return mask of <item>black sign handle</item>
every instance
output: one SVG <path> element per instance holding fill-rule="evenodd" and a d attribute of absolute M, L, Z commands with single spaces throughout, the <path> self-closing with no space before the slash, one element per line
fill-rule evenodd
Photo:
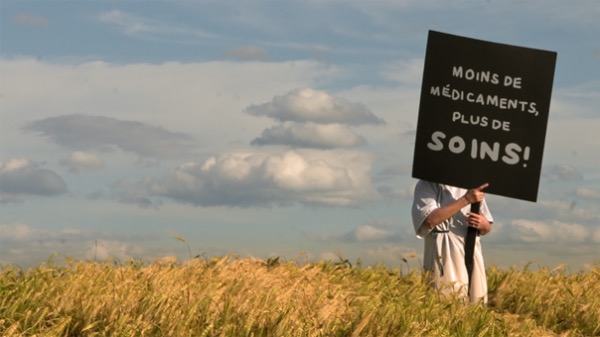
<path fill-rule="evenodd" d="M 476 237 L 478 234 L 478 230 L 473 227 L 468 226 L 468 230 L 467 235 L 465 239 L 465 265 L 467 270 L 469 283 L 468 286 L 468 292 L 470 295 L 471 289 L 471 283 L 474 261 L 474 257 L 473 259 Z M 480 214 L 480 202 L 476 202 L 471 204 L 470 212 Z"/>

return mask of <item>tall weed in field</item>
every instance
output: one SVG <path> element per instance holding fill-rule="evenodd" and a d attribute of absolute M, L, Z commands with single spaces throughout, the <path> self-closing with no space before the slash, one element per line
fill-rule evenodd
<path fill-rule="evenodd" d="M 300 263 L 273 258 L 265 260 L 225 256 L 212 259 L 194 259 L 181 264 L 168 259 L 152 264 L 132 260 L 123 264 L 69 261 L 65 266 L 50 263 L 28 270 L 4 266 L 0 275 L 0 334 L 6 336 L 303 336 L 549 336 L 561 331 L 573 336 L 598 333 L 592 325 L 583 323 L 583 319 L 567 312 L 571 309 L 598 311 L 597 290 L 593 290 L 592 275 L 582 274 L 574 278 L 558 273 L 557 283 L 569 285 L 573 282 L 585 282 L 588 286 L 571 290 L 580 301 L 570 301 L 564 308 L 550 307 L 565 319 L 559 322 L 543 315 L 544 308 L 535 305 L 548 306 L 550 300 L 541 295 L 535 303 L 521 298 L 526 290 L 518 287 L 512 288 L 512 283 L 523 283 L 544 278 L 543 274 L 527 271 L 491 269 L 493 306 L 470 305 L 457 298 L 443 297 L 427 285 L 421 272 L 416 270 L 403 273 L 380 266 L 364 267 L 332 262 Z M 556 296 L 554 283 L 549 282 L 543 290 Z M 585 319 L 594 319 L 595 315 L 587 313 Z M 590 290 L 597 298 L 583 293 Z"/>

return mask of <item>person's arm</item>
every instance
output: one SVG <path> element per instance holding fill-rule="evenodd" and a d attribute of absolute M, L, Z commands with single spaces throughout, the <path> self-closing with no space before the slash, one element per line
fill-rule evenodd
<path fill-rule="evenodd" d="M 482 201 L 484 198 L 484 194 L 482 190 L 490 185 L 487 183 L 473 189 L 468 190 L 462 197 L 447 205 L 436 209 L 429 214 L 425 219 L 423 223 L 427 228 L 431 229 L 448 219 L 465 207 L 470 204 Z M 482 221 L 478 220 L 478 224 L 482 223 Z"/>

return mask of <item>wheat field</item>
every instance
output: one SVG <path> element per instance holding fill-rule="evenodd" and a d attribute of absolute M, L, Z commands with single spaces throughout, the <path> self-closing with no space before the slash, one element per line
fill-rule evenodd
<path fill-rule="evenodd" d="M 199 258 L 182 262 L 166 259 L 152 263 L 135 260 L 120 262 L 67 261 L 59 263 L 50 261 L 26 270 L 11 265 L 2 267 L 0 275 L 0 335 L 5 336 L 339 336 L 600 336 L 600 265 L 596 264 L 576 273 L 566 273 L 564 268 L 530 270 L 526 268 L 503 269 L 492 267 L 488 268 L 489 305 L 466 304 L 458 298 L 442 297 L 424 281 L 425 276 L 418 270 L 405 271 L 387 268 L 383 265 L 369 266 L 353 265 L 345 260 L 313 262 L 284 261 L 280 258 L 261 259 L 224 256 L 210 259 Z"/>

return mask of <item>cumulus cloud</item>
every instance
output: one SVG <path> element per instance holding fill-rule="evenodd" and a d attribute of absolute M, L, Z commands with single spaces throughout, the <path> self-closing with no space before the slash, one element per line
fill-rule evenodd
<path fill-rule="evenodd" d="M 299 88 L 291 91 L 285 95 L 273 97 L 273 101 L 257 105 L 252 105 L 246 108 L 246 112 L 255 116 L 266 116 L 282 122 L 290 121 L 295 122 L 311 122 L 321 124 L 328 124 L 333 123 L 351 125 L 380 124 L 386 123 L 374 114 L 366 107 L 362 104 L 358 103 L 352 103 L 342 98 L 334 97 L 323 91 L 316 90 L 309 88 Z"/>
<path fill-rule="evenodd" d="M 211 157 L 201 163 L 187 163 L 182 165 L 163 179 L 154 179 L 115 186 L 112 193 L 117 196 L 132 194 L 139 198 L 143 196 L 147 198 L 166 197 L 184 203 L 200 206 L 266 207 L 299 204 L 338 206 L 355 206 L 374 199 L 378 195 L 371 185 L 368 173 L 373 158 L 367 154 L 356 152 L 305 151 L 288 151 L 282 154 L 272 154 L 257 152 L 233 152 Z"/>
<path fill-rule="evenodd" d="M 137 121 L 125 121 L 107 117 L 74 114 L 52 117 L 32 122 L 25 127 L 26 130 L 37 132 L 58 144 L 68 149 L 79 150 L 86 150 L 91 149 L 104 150 L 116 147 L 124 151 L 135 153 L 144 157 L 170 158 L 189 154 L 192 146 L 192 137 L 183 133 L 171 132 L 161 127 L 151 126 Z"/>
<path fill-rule="evenodd" d="M 367 224 L 360 226 L 355 230 L 354 235 L 357 241 L 361 242 L 362 241 L 368 241 L 379 240 L 387 238 L 391 235 L 390 231 Z"/>
<path fill-rule="evenodd" d="M 510 231 L 512 240 L 534 243 L 532 242 L 555 242 L 559 241 L 572 242 L 584 242 L 589 236 L 590 232 L 583 226 L 579 224 L 561 222 L 557 221 L 545 222 L 520 219 L 511 222 Z"/>
<path fill-rule="evenodd" d="M 61 256 L 78 259 L 90 259 L 103 260 L 111 258 L 115 258 L 123 260 L 131 258 L 155 258 L 167 253 L 170 249 L 163 247 L 154 247 L 151 254 L 141 248 L 141 243 L 155 242 L 157 238 L 147 233 L 136 235 L 121 236 L 110 232 L 100 232 L 71 228 L 65 228 L 57 230 L 50 230 L 46 228 L 32 226 L 21 222 L 14 223 L 0 223 L 0 243 L 2 250 L 9 255 L 0 255 L 0 264 L 11 263 L 33 266 L 57 253 Z M 8 256 L 11 260 L 5 260 Z"/>
<path fill-rule="evenodd" d="M 412 239 L 414 235 L 411 228 L 407 226 L 402 226 L 395 222 L 388 220 L 374 220 L 362 224 L 348 232 L 339 235 L 329 236 L 325 236 L 321 238 L 324 241 L 329 241 L 355 243 L 375 243 L 396 242 L 409 237 Z"/>
<path fill-rule="evenodd" d="M 66 184 L 61 177 L 52 171 L 47 169 L 41 168 L 40 165 L 24 158 L 15 158 L 0 164 L 0 202 L 4 203 L 11 202 L 18 202 L 23 201 L 23 197 L 26 195 L 51 196 L 66 193 L 68 189 Z"/>
<path fill-rule="evenodd" d="M 348 148 L 360 146 L 366 144 L 366 140 L 361 136 L 357 134 L 344 125 L 336 124 L 328 124 L 324 125 L 312 123 L 301 124 L 287 122 L 264 130 L 261 136 L 255 139 L 250 143 L 253 145 L 283 145 L 295 147 L 318 148 L 322 149 L 341 148 Z"/>
<path fill-rule="evenodd" d="M 256 46 L 250 45 L 245 46 L 237 47 L 226 50 L 223 54 L 225 58 L 244 61 L 264 61 L 269 59 L 269 55 L 266 50 L 263 49 Z"/>
<path fill-rule="evenodd" d="M 89 242 L 87 252 L 86 250 L 85 257 L 88 259 L 101 260 L 114 259 L 125 260 L 130 259 L 134 257 L 132 253 L 135 251 L 141 251 L 140 247 L 132 247 L 129 243 L 117 240 L 98 240 L 93 242 Z"/>
<path fill-rule="evenodd" d="M 87 153 L 82 151 L 77 151 L 70 153 L 67 157 L 60 160 L 60 164 L 69 168 L 70 171 L 75 172 L 82 170 L 96 170 L 102 168 L 103 164 L 97 156 L 91 153 Z"/>
<path fill-rule="evenodd" d="M 588 228 L 595 226 L 600 222 L 600 215 L 596 207 L 589 208 L 579 204 L 585 204 L 585 201 L 579 202 L 570 198 L 563 200 L 541 199 L 536 203 L 526 203 L 516 199 L 497 196 L 488 193 L 486 197 L 493 215 L 509 215 L 508 217 L 514 219 L 533 219 L 545 223 L 550 223 L 553 221 L 558 221 L 568 223 L 577 223 L 582 224 Z M 496 220 L 501 221 L 499 216 Z M 565 194 L 560 195 L 565 197 Z"/>

